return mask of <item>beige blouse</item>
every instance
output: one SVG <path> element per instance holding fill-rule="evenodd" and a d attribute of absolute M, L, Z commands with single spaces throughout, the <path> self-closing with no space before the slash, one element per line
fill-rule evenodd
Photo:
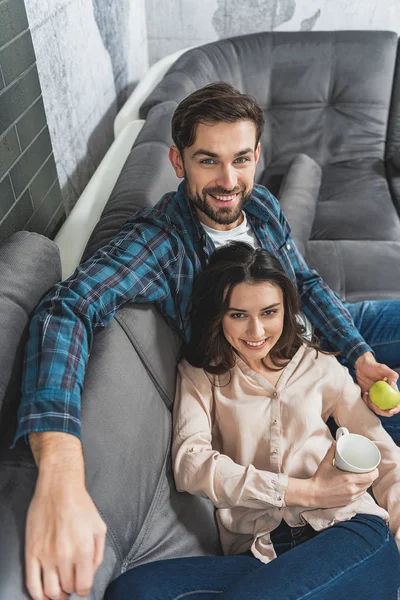
<path fill-rule="evenodd" d="M 390 526 L 400 549 L 400 450 L 385 431 L 376 415 L 366 407 L 360 395 L 360 390 L 344 367 L 332 356 L 318 353 L 304 344 L 283 370 L 276 388 L 239 358 L 229 375 L 220 376 L 218 385 L 211 385 L 212 376 L 184 361 L 179 364 L 176 397 L 174 407 L 174 435 L 172 453 L 177 490 L 208 497 L 216 507 L 222 546 L 225 554 L 238 554 L 251 549 L 254 555 L 266 563 L 276 557 L 269 535 L 284 519 L 289 526 L 301 526 L 307 522 L 316 530 L 322 530 L 339 521 L 349 520 L 357 513 L 374 514 L 390 521 Z M 309 509 L 293 506 L 287 507 L 284 500 L 288 477 L 311 478 L 333 441 L 326 421 L 331 414 L 339 426 L 345 426 L 352 432 L 367 436 L 377 444 L 382 455 L 378 478 L 373 484 L 373 493 L 380 507 L 368 493 L 346 507 L 326 509 Z"/>

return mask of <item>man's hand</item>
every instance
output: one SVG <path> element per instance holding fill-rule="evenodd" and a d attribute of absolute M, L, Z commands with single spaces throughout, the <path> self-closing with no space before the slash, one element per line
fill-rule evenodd
<path fill-rule="evenodd" d="M 30 441 L 34 455 L 39 467 L 39 475 L 34 495 L 29 508 L 27 517 L 25 554 L 26 562 L 26 585 L 33 600 L 66 600 L 69 594 L 75 593 L 79 596 L 87 596 L 92 586 L 95 573 L 103 559 L 106 531 L 106 527 L 85 487 L 82 451 L 80 441 L 72 435 L 55 432 L 44 432 L 30 435 Z"/>
<path fill-rule="evenodd" d="M 369 398 L 369 390 L 376 381 L 382 380 L 386 381 L 397 390 L 397 384 L 398 374 L 387 366 L 376 361 L 372 353 L 366 352 L 356 360 L 355 366 L 357 381 L 361 388 L 363 399 L 369 408 L 378 415 L 386 417 L 390 417 L 400 412 L 400 405 L 390 410 L 383 410 L 377 407 Z"/>

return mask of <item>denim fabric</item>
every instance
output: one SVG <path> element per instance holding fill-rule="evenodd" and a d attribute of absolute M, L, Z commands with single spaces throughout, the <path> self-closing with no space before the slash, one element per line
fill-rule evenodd
<path fill-rule="evenodd" d="M 372 515 L 357 515 L 349 521 L 339 523 L 319 533 L 312 530 L 310 526 L 290 528 L 284 522 L 271 535 L 278 557 L 266 565 L 249 555 L 225 557 L 196 557 L 158 561 L 137 567 L 127 572 L 114 581 L 107 590 L 104 600 L 299 600 L 397 600 L 397 590 L 400 585 L 400 554 L 393 537 L 383 520 Z"/>
<path fill-rule="evenodd" d="M 379 300 L 354 303 L 343 303 L 350 313 L 357 329 L 374 352 L 377 361 L 385 364 L 394 370 L 400 367 L 400 300 Z M 400 413 L 392 417 L 379 417 L 385 429 L 396 442 L 400 442 Z M 355 380 L 355 370 L 345 359 L 339 358 L 340 362 L 347 367 Z M 321 345 L 324 349 L 333 350 L 332 346 L 323 338 L 321 338 Z M 333 432 L 337 427 L 329 425 Z"/>

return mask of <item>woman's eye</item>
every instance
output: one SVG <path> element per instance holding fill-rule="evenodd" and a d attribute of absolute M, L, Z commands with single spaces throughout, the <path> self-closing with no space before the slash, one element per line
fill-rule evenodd
<path fill-rule="evenodd" d="M 239 319 L 245 316 L 243 313 L 234 313 L 230 315 L 232 316 L 231 317 L 235 319 Z"/>
<path fill-rule="evenodd" d="M 264 315 L 270 316 L 277 313 L 277 311 L 275 310 L 268 310 L 263 312 Z"/>

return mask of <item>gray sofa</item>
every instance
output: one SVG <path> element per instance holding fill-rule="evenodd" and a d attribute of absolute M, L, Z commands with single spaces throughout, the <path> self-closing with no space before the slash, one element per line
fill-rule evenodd
<path fill-rule="evenodd" d="M 400 172 L 395 165 L 400 142 L 398 36 L 385 32 L 334 32 L 330 33 L 264 33 L 220 41 L 188 52 L 177 61 L 141 108 L 146 123 L 129 156 L 108 203 L 86 249 L 85 258 L 105 244 L 137 209 L 154 204 L 165 191 L 176 188 L 177 182 L 166 153 L 170 142 L 170 119 L 178 100 L 209 81 L 224 80 L 254 95 L 265 109 L 266 129 L 262 140 L 263 151 L 256 179 L 278 195 L 291 224 L 295 238 L 309 261 L 341 297 L 351 300 L 400 297 L 400 284 L 397 267 L 400 256 Z M 178 341 L 152 306 L 130 306 L 120 309 L 110 326 L 96 335 L 85 381 L 82 405 L 82 433 L 88 489 L 108 526 L 105 560 L 98 573 L 90 599 L 101 600 L 108 582 L 131 567 L 158 559 L 220 552 L 213 508 L 207 500 L 175 492 L 170 463 L 171 408 L 174 392 Z M 46 238 L 22 232 L 0 248 L 0 328 L 2 332 L 0 362 L 0 552 L 0 598 L 7 600 L 27 599 L 23 584 L 23 538 L 26 512 L 35 483 L 36 471 L 29 448 L 22 439 L 14 450 L 9 449 L 15 427 L 19 380 L 28 319 L 39 298 L 60 278 L 58 248 Z"/>

